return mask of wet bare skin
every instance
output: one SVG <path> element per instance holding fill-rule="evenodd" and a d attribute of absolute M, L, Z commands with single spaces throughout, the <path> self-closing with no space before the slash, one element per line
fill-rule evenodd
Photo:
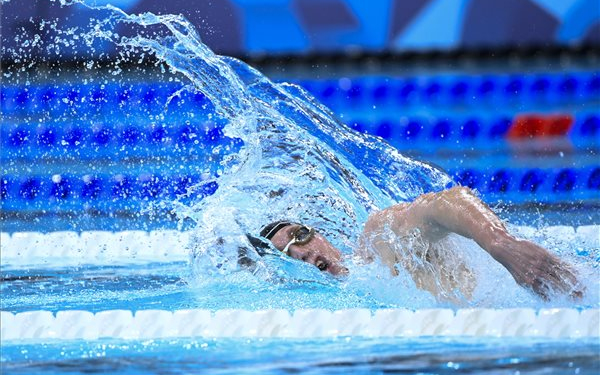
<path fill-rule="evenodd" d="M 463 296 L 469 299 L 476 284 L 473 274 L 463 261 L 453 259 L 452 267 L 446 267 L 441 242 L 452 232 L 473 240 L 509 271 L 518 284 L 533 291 L 544 299 L 548 299 L 551 292 L 556 291 L 577 298 L 582 297 L 583 291 L 571 266 L 543 248 L 529 241 L 516 238 L 509 233 L 501 220 L 466 187 L 455 187 L 438 193 L 423 194 L 411 203 L 398 204 L 370 215 L 365 225 L 356 253 L 367 262 L 372 261 L 376 255 L 388 266 L 393 274 L 397 274 L 397 265 L 407 270 L 419 288 L 429 291 L 437 297 L 455 302 L 445 291 L 459 289 Z M 289 256 L 307 262 L 335 275 L 348 273 L 343 265 L 341 252 L 321 235 L 317 233 L 309 243 L 301 245 L 292 244 L 289 248 Z M 400 238 L 417 228 L 421 240 L 433 249 L 427 259 L 431 267 L 427 270 L 415 265 L 411 257 L 403 255 L 393 249 L 390 239 L 380 234 L 390 230 Z M 299 226 L 291 224 L 277 232 L 271 240 L 277 249 L 283 250 L 292 238 L 292 232 Z"/>

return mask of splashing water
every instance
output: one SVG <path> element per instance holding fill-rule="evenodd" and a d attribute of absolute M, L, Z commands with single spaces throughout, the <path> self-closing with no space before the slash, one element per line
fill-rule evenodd
<path fill-rule="evenodd" d="M 328 235 L 341 247 L 355 242 L 369 211 L 386 207 L 398 201 L 409 200 L 424 192 L 442 189 L 452 183 L 448 176 L 435 168 L 404 157 L 385 142 L 368 136 L 359 135 L 337 120 L 332 113 L 299 87 L 291 84 L 275 84 L 254 69 L 236 59 L 218 56 L 203 45 L 193 27 L 182 16 L 145 14 L 128 15 L 111 6 L 106 6 L 114 12 L 112 17 L 103 21 L 103 27 L 120 23 L 131 23 L 146 27 L 160 25 L 170 31 L 167 36 L 153 39 L 139 35 L 119 39 L 117 43 L 121 47 L 150 51 L 174 71 L 187 77 L 191 83 L 181 90 L 200 90 L 213 103 L 216 114 L 227 122 L 224 131 L 227 136 L 241 139 L 246 147 L 222 160 L 222 173 L 218 178 L 219 189 L 212 195 L 198 202 L 186 212 L 199 224 L 198 238 L 212 240 L 217 233 L 226 243 L 229 238 L 236 242 L 246 233 L 256 233 L 261 226 L 276 219 L 286 218 L 312 224 Z M 215 245 L 209 242 L 199 246 L 208 249 Z"/>
<path fill-rule="evenodd" d="M 241 141 L 242 147 L 230 148 L 220 145 L 211 151 L 218 164 L 215 175 L 201 184 L 217 183 L 219 187 L 214 194 L 195 200 L 182 200 L 172 203 L 177 216 L 194 219 L 197 224 L 191 250 L 195 278 L 192 283 L 201 289 L 213 291 L 219 285 L 271 295 L 252 307 L 265 308 L 274 304 L 273 291 L 277 290 L 290 307 L 304 307 L 307 301 L 298 298 L 297 285 L 317 284 L 324 296 L 322 307 L 335 308 L 358 306 L 369 300 L 371 305 L 422 307 L 438 304 L 432 296 L 417 289 L 407 273 L 392 279 L 387 270 L 376 263 L 360 268 L 350 263 L 351 277 L 342 283 L 320 274 L 313 267 L 281 257 L 263 259 L 254 275 L 237 272 L 238 247 L 247 245 L 246 233 L 257 233 L 262 226 L 274 220 L 287 219 L 306 223 L 316 227 L 336 246 L 349 255 L 370 212 L 387 207 L 397 202 L 411 200 L 423 193 L 442 190 L 454 184 L 446 174 L 434 167 L 405 157 L 379 138 L 356 133 L 338 120 L 331 112 L 300 87 L 292 84 L 272 82 L 255 69 L 236 59 L 216 55 L 202 43 L 193 26 L 183 16 L 146 13 L 137 15 L 128 14 L 113 6 L 92 6 L 83 1 L 60 1 L 60 6 L 84 6 L 100 13 L 91 22 L 87 31 L 55 29 L 66 46 L 76 37 L 91 48 L 98 43 L 116 44 L 121 61 L 132 62 L 134 56 L 153 55 L 184 83 L 169 96 L 169 102 L 200 91 L 208 99 L 215 112 L 211 120 L 223 122 L 225 136 Z M 473 297 L 472 305 L 518 306 L 537 303 L 529 293 L 517 287 L 506 271 L 496 264 L 473 243 L 458 238 L 447 248 L 461 248 L 475 268 L 487 270 Z M 505 296 L 496 296 L 493 291 L 498 282 L 513 286 Z M 281 279 L 294 282 L 278 284 Z M 191 196 L 197 187 L 189 190 Z"/>

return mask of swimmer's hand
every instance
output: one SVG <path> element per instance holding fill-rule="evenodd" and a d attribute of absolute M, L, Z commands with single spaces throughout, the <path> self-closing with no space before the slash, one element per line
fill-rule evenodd
<path fill-rule="evenodd" d="M 571 266 L 554 255 L 544 248 L 526 240 L 517 239 L 511 236 L 498 244 L 494 252 L 495 258 L 500 261 L 511 274 L 518 284 L 533 291 L 547 301 L 553 292 L 557 292 L 561 294 L 566 294 L 575 299 L 582 298 L 584 289 L 578 281 L 575 272 Z"/>

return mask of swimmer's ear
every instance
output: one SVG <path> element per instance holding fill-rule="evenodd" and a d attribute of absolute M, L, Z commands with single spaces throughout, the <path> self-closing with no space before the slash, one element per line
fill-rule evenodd
<path fill-rule="evenodd" d="M 248 239 L 248 240 L 253 247 L 260 256 L 263 256 L 271 252 L 271 244 L 268 242 L 264 240 L 253 236 L 248 234 L 246 235 Z"/>
<path fill-rule="evenodd" d="M 248 234 L 247 233 L 247 238 L 252 248 L 246 246 L 242 246 L 238 247 L 238 258 L 237 262 L 240 267 L 253 271 L 255 269 L 258 258 L 255 255 L 262 256 L 272 252 L 270 243 L 266 241 Z"/>

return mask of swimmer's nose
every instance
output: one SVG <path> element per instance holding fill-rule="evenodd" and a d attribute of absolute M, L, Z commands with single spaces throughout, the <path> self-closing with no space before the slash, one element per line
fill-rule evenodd
<path fill-rule="evenodd" d="M 315 257 L 315 255 L 308 251 L 306 251 L 298 247 L 294 246 L 290 246 L 288 250 L 288 255 L 293 258 L 299 260 L 309 263 L 314 264 L 314 261 L 310 261 Z"/>

